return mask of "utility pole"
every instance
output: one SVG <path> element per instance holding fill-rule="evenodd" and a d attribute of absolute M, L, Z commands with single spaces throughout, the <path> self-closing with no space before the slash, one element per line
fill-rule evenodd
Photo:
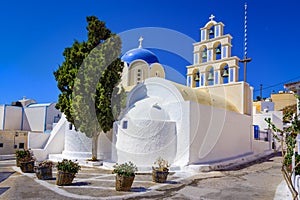
<path fill-rule="evenodd" d="M 245 14 L 244 29 L 244 59 L 239 61 L 239 62 L 244 63 L 244 82 L 248 81 L 247 80 L 247 63 L 251 61 L 252 60 L 251 58 L 247 58 L 247 3 L 245 3 Z"/>
<path fill-rule="evenodd" d="M 260 84 L 260 95 L 261 101 L 263 99 L 262 95 L 262 91 L 263 87 L 262 86 L 264 85 Z"/>

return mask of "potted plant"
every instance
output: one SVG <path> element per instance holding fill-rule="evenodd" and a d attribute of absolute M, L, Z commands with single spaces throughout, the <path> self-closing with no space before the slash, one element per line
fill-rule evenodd
<path fill-rule="evenodd" d="M 116 180 L 115 187 L 116 191 L 130 191 L 131 187 L 135 177 L 135 172 L 137 171 L 137 167 L 130 161 L 127 163 L 126 161 L 124 164 L 120 164 L 116 163 L 117 164 L 113 166 L 114 168 L 113 173 L 117 174 L 116 175 Z"/>
<path fill-rule="evenodd" d="M 22 149 L 24 150 L 17 150 L 16 153 L 16 163 L 18 167 L 20 167 L 22 172 L 27 173 L 33 173 L 34 171 L 34 161 L 32 153 L 28 150 Z"/>
<path fill-rule="evenodd" d="M 160 157 L 153 163 L 157 165 L 156 166 L 152 166 L 152 180 L 155 182 L 160 183 L 164 183 L 167 179 L 167 177 L 169 173 L 169 165 L 168 161 L 164 160 L 164 159 Z"/>
<path fill-rule="evenodd" d="M 81 167 L 78 163 L 74 162 L 71 160 L 64 159 L 56 165 L 57 170 L 56 179 L 56 185 L 70 185 L 72 182 L 75 176 L 81 168 Z"/>
<path fill-rule="evenodd" d="M 16 158 L 16 163 L 17 167 L 20 167 L 20 162 L 23 161 L 29 161 L 31 157 L 29 150 L 22 149 L 20 150 L 16 150 L 16 154 L 15 152 Z"/>
<path fill-rule="evenodd" d="M 53 162 L 49 160 L 45 160 L 41 162 L 37 165 L 39 166 L 35 166 L 35 172 L 38 179 L 44 180 L 51 179 L 52 177 L 52 170 Z"/>

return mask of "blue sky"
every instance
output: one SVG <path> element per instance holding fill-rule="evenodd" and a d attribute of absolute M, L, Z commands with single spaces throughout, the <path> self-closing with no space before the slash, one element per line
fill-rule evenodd
<path fill-rule="evenodd" d="M 25 96 L 36 100 L 41 103 L 48 102 L 56 102 L 59 93 L 53 73 L 63 61 L 62 53 L 65 48 L 71 46 L 75 39 L 82 41 L 87 39 L 85 16 L 94 15 L 106 22 L 107 27 L 116 33 L 144 27 L 157 27 L 170 29 L 181 33 L 199 42 L 200 33 L 199 29 L 206 24 L 210 15 L 214 13 L 216 22 L 222 21 L 225 25 L 225 32 L 233 36 L 232 54 L 242 58 L 243 54 L 244 1 L 236 0 L 211 0 L 207 1 L 199 0 L 171 1 L 166 0 L 138 1 L 126 1 L 80 0 L 68 1 L 63 0 L 37 1 L 30 0 L 28 1 L 1 1 L 0 16 L 1 30 L 0 34 L 1 42 L 0 67 L 1 72 L 0 87 L 0 104 L 8 104 Z M 300 81 L 300 67 L 298 61 L 300 49 L 297 44 L 300 34 L 300 14 L 298 10 L 300 6 L 300 0 L 275 1 L 271 0 L 248 0 L 248 57 L 252 57 L 252 62 L 248 66 L 248 81 L 254 88 L 254 97 L 259 96 L 259 85 L 263 83 L 263 96 L 267 98 L 273 90 L 278 91 L 283 89 L 283 82 Z M 168 52 L 155 51 L 162 63 L 173 67 L 182 74 L 186 72 L 185 66 L 187 62 L 180 58 L 170 60 Z M 240 80 L 242 80 L 243 68 L 240 64 Z M 147 37 L 143 46 L 147 48 Z M 138 46 L 137 40 L 133 46 Z"/>

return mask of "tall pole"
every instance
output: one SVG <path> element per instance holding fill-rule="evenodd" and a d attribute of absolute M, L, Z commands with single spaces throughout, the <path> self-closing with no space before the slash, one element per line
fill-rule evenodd
<path fill-rule="evenodd" d="M 260 84 L 260 97 L 261 101 L 263 97 L 262 96 L 262 91 L 263 87 L 262 86 L 264 85 Z"/>
<path fill-rule="evenodd" d="M 247 63 L 251 61 L 252 60 L 251 58 L 247 58 L 247 3 L 246 2 L 244 8 L 245 10 L 244 28 L 244 59 L 239 61 L 242 63 L 244 63 L 244 82 L 248 81 L 247 80 Z"/>

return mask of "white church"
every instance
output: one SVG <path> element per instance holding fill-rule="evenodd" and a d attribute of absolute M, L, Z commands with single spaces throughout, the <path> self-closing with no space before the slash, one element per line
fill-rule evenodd
<path fill-rule="evenodd" d="M 150 166 L 160 156 L 167 160 L 174 166 L 184 166 L 196 164 L 208 164 L 240 158 L 247 156 L 271 151 L 270 138 L 269 142 L 262 142 L 254 139 L 252 98 L 253 88 L 246 82 L 238 80 L 239 58 L 231 55 L 231 44 L 232 36 L 224 33 L 224 23 L 216 22 L 213 16 L 201 30 L 200 41 L 193 44 L 194 63 L 187 67 L 187 84 L 183 85 L 167 80 L 164 66 L 159 62 L 159 58 L 152 52 L 142 47 L 142 37 L 138 47 L 125 53 L 121 58 L 124 63 L 124 67 L 121 84 L 128 92 L 126 108 L 119 121 L 115 122 L 111 134 L 99 136 L 98 146 L 98 157 L 105 161 L 122 163 L 130 160 L 139 166 Z M 33 133 L 29 138 L 32 149 L 38 160 L 49 159 L 55 160 L 64 158 L 75 159 L 86 159 L 91 158 L 91 139 L 86 137 L 84 133 L 76 132 L 63 116 L 52 130 L 49 138 L 41 137 Z"/>

